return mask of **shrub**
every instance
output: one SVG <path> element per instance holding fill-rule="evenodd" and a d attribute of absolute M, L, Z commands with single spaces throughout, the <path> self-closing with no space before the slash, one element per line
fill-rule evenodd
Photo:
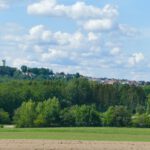
<path fill-rule="evenodd" d="M 126 107 L 122 106 L 111 106 L 103 115 L 103 125 L 106 126 L 121 127 L 127 126 L 129 125 L 131 120 L 131 116 Z"/>
<path fill-rule="evenodd" d="M 132 117 L 132 126 L 137 127 L 150 127 L 150 114 L 144 113 L 142 114 L 137 114 L 133 116 Z"/>
<path fill-rule="evenodd" d="M 10 121 L 9 114 L 2 109 L 0 109 L 0 124 L 6 124 L 10 123 Z"/>

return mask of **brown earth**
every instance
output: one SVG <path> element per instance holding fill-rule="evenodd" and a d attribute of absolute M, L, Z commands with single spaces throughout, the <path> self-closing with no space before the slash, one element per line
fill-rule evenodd
<path fill-rule="evenodd" d="M 50 140 L 0 140 L 0 150 L 150 150 L 150 143 L 142 142 L 105 142 L 101 142 L 91 141 L 93 142 L 87 141 L 60 141 L 54 140 L 56 141 Z"/>

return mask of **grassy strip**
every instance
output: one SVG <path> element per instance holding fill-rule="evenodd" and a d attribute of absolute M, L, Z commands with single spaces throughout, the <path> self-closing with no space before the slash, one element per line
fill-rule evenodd
<path fill-rule="evenodd" d="M 30 128 L 16 129 L 18 128 L 11 129 L 7 129 L 3 128 L 1 129 L 0 130 L 0 139 L 41 139 L 60 140 L 80 140 L 99 141 L 121 141 L 146 142 L 150 142 L 150 129 L 129 128 Z"/>

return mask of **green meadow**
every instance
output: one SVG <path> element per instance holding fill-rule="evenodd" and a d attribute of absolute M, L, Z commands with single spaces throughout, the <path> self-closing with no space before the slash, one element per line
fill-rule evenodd
<path fill-rule="evenodd" d="M 98 128 L 11 128 L 13 129 L 5 128 L 1 128 L 0 131 L 0 139 L 41 139 L 60 140 L 79 140 L 98 141 L 123 141 L 146 142 L 150 142 L 150 129 L 140 128 L 102 128 L 96 127 Z"/>

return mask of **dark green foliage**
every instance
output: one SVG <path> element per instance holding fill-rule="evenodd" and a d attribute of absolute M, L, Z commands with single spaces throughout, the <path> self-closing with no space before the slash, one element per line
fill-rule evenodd
<path fill-rule="evenodd" d="M 9 114 L 2 109 L 0 109 L 0 124 L 6 124 L 10 123 L 10 121 Z"/>
<path fill-rule="evenodd" d="M 86 105 L 82 105 L 80 106 L 76 105 L 68 109 L 64 109 L 61 113 L 61 118 L 63 127 L 64 126 L 101 126 L 101 122 L 100 113 L 97 111 L 95 106 L 93 105 L 90 106 Z"/>
<path fill-rule="evenodd" d="M 10 67 L 6 66 L 0 66 L 0 76 L 8 76 L 13 77 L 15 72 L 17 69 L 15 68 Z"/>
<path fill-rule="evenodd" d="M 126 107 L 122 106 L 114 106 L 116 107 L 111 106 L 103 115 L 103 124 L 106 126 L 120 127 L 129 126 L 130 124 L 130 122 L 131 116 Z"/>
<path fill-rule="evenodd" d="M 145 106 L 146 101 L 146 97 L 144 92 L 145 91 L 140 88 L 142 87 L 140 87 L 125 85 L 126 86 L 122 86 L 120 90 L 120 105 L 122 105 L 127 106 L 129 110 L 131 113 L 135 113 L 136 112 L 136 108 L 138 104 L 139 105 Z"/>
<path fill-rule="evenodd" d="M 149 115 L 150 113 L 150 94 L 148 94 L 147 99 L 147 104 L 146 111 Z"/>
<path fill-rule="evenodd" d="M 146 111 L 144 106 L 140 105 L 137 105 L 136 110 L 137 115 L 138 114 L 142 114 Z"/>
<path fill-rule="evenodd" d="M 71 80 L 70 83 L 69 81 L 65 89 L 66 91 L 66 96 L 68 100 L 70 100 L 73 105 L 77 104 L 81 105 L 79 104 L 85 104 L 92 103 L 92 97 L 91 97 L 92 95 L 90 86 L 90 82 L 87 81 L 89 80 L 82 78 L 77 79 Z"/>
<path fill-rule="evenodd" d="M 97 108 L 93 105 L 89 106 L 85 105 L 79 106 L 75 105 L 77 106 L 73 106 L 70 110 L 70 114 L 71 113 L 75 120 L 75 125 L 78 126 L 99 126 L 101 125 L 101 121 L 100 114 L 96 109 Z"/>
<path fill-rule="evenodd" d="M 27 101 L 31 98 L 33 102 L 41 102 L 46 100 L 50 98 L 57 97 L 59 100 L 60 104 L 62 108 L 63 109 L 67 107 L 71 107 L 74 105 L 90 105 L 95 104 L 97 109 L 100 111 L 105 112 L 110 106 L 121 105 L 126 106 L 131 113 L 137 112 L 136 111 L 137 107 L 139 106 L 146 110 L 146 106 L 148 112 L 148 106 L 146 100 L 147 100 L 142 88 L 138 87 L 126 86 L 106 85 L 102 85 L 95 82 L 89 81 L 87 79 L 81 78 L 77 78 L 79 79 L 67 80 L 63 79 L 47 80 L 39 80 L 41 81 L 33 80 L 18 80 L 14 81 L 14 80 L 8 82 L 4 82 L 0 83 L 0 108 L 2 108 L 7 112 L 8 112 L 11 118 L 14 114 L 15 109 L 17 109 L 22 103 Z M 130 91 L 130 95 L 128 92 Z"/>
<path fill-rule="evenodd" d="M 148 127 L 149 129 L 150 125 L 150 114 L 144 113 L 142 114 L 137 114 L 133 116 L 132 117 L 132 125 L 135 127 L 144 127 L 142 128 L 146 127 L 144 128 Z"/>
<path fill-rule="evenodd" d="M 66 108 L 62 110 L 60 114 L 61 124 L 62 126 L 67 127 L 75 126 L 75 118 L 73 114 L 74 113 L 72 113 L 70 108 Z"/>
<path fill-rule="evenodd" d="M 21 71 L 24 73 L 26 73 L 28 70 L 27 66 L 23 65 L 22 67 L 21 65 Z"/>
<path fill-rule="evenodd" d="M 78 73 L 74 74 L 66 74 L 62 72 L 63 73 L 54 73 L 53 70 L 51 70 L 47 68 L 31 68 L 24 65 L 19 69 L 15 68 L 6 66 L 0 66 L 0 81 L 4 81 L 16 79 L 22 80 L 26 79 L 31 80 L 45 80 L 49 79 L 47 80 L 60 79 L 65 79 L 70 80 L 75 78 L 79 78 L 82 76 Z"/>

